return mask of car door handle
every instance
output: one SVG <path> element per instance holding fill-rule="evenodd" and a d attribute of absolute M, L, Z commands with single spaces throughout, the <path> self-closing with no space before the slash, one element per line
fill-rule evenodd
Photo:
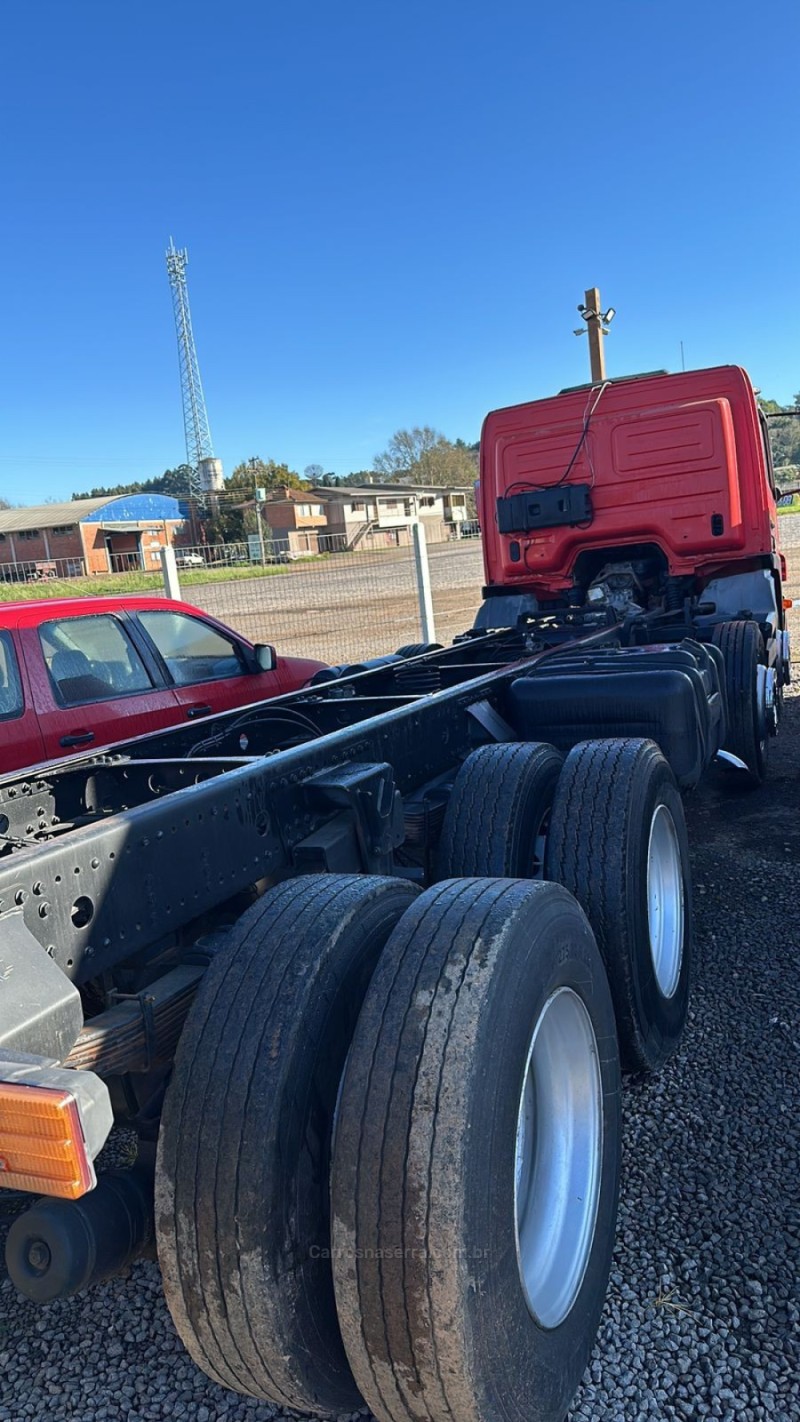
<path fill-rule="evenodd" d="M 212 709 L 210 705 L 198 705 L 196 706 L 191 706 L 187 708 L 187 717 L 194 718 L 209 714 L 210 714 Z"/>
<path fill-rule="evenodd" d="M 88 743 L 95 739 L 95 733 L 89 730 L 88 732 L 78 733 L 63 736 L 60 740 L 60 746 L 66 748 Z"/>

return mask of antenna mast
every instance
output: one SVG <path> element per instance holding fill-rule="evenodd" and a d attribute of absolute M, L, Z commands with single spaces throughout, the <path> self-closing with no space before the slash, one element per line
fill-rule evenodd
<path fill-rule="evenodd" d="M 187 461 L 192 471 L 191 493 L 214 491 L 223 487 L 222 461 L 215 459 L 193 334 L 186 276 L 189 252 L 185 249 L 176 249 L 172 237 L 166 255 L 167 270 L 172 293 L 177 336 Z"/>

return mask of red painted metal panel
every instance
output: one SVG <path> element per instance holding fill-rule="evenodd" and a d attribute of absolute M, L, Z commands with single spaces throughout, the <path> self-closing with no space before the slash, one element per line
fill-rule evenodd
<path fill-rule="evenodd" d="M 774 496 L 769 486 L 754 393 L 746 373 L 736 366 L 624 380 L 494 412 L 485 421 L 481 444 L 480 510 L 484 541 L 487 583 L 530 587 L 535 591 L 554 594 L 570 586 L 574 564 L 579 552 L 649 543 L 663 550 L 671 573 L 710 573 L 727 563 L 774 551 L 776 523 Z M 566 484 L 589 484 L 594 514 L 592 523 L 573 528 L 565 526 L 501 535 L 497 530 L 496 498 Z M 588 431 L 576 457 L 576 451 L 588 414 Z"/>

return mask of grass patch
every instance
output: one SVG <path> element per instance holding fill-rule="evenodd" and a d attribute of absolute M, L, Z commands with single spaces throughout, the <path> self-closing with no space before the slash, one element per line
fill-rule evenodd
<path fill-rule="evenodd" d="M 0 602 L 10 602 L 70 597 L 123 595 L 132 593 L 159 594 L 163 586 L 161 572 L 134 572 L 25 583 L 0 582 Z M 197 569 L 178 569 L 181 587 L 283 575 L 290 572 L 295 565 L 268 565 L 264 567 L 248 565 L 244 567 Z"/>

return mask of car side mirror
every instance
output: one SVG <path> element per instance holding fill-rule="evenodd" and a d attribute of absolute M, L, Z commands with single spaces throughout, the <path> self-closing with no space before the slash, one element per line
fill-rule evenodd
<path fill-rule="evenodd" d="M 267 644 L 256 644 L 254 648 L 256 667 L 257 672 L 269 672 L 275 670 L 277 662 L 277 655 L 274 647 Z"/>

